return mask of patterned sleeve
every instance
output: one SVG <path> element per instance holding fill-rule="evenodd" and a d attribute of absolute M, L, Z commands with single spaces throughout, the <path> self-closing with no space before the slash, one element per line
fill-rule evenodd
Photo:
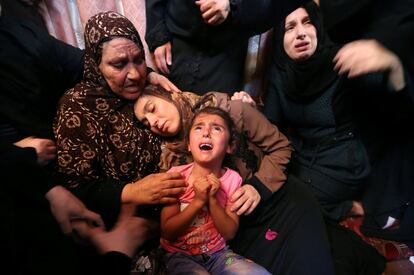
<path fill-rule="evenodd" d="M 67 187 L 85 203 L 90 209 L 99 213 L 103 216 L 104 220 L 111 221 L 116 218 L 121 202 L 120 198 L 125 183 L 106 177 L 102 177 L 99 162 L 99 147 L 95 141 L 99 139 L 98 122 L 92 119 L 89 115 L 82 112 L 82 105 L 74 100 L 66 93 L 61 99 L 54 127 L 57 148 L 58 168 L 59 175 L 63 178 Z"/>
<path fill-rule="evenodd" d="M 229 112 L 233 119 L 238 130 L 247 136 L 248 140 L 260 149 L 262 153 L 262 158 L 257 171 L 245 182 L 254 186 L 260 194 L 264 201 L 271 196 L 271 194 L 279 189 L 285 181 L 287 177 L 285 173 L 286 167 L 290 160 L 292 149 L 286 136 L 281 133 L 277 127 L 268 121 L 262 113 L 248 104 L 238 101 L 229 101 Z"/>
<path fill-rule="evenodd" d="M 87 113 L 82 112 L 82 105 L 72 98 L 68 92 L 61 99 L 54 127 L 57 149 L 59 172 L 69 176 L 68 187 L 76 187 L 85 181 L 100 178 L 95 169 L 99 153 L 97 145 L 94 141 L 99 138 L 96 123 Z"/>

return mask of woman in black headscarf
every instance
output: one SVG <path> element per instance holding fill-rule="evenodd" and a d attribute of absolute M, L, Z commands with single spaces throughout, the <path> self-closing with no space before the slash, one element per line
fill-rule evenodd
<path fill-rule="evenodd" d="M 365 235 L 406 242 L 414 249 L 414 204 L 409 202 L 414 200 L 409 194 L 414 194 L 414 188 L 412 184 L 414 177 L 412 166 L 414 162 L 414 109 L 411 101 L 407 101 L 404 97 L 396 98 L 391 101 L 388 97 L 383 98 L 377 98 L 376 106 L 383 106 L 379 112 L 370 112 L 376 119 L 370 121 L 377 125 L 370 128 L 379 128 L 386 123 L 388 131 L 380 136 L 376 136 L 374 146 L 378 152 L 371 158 L 372 170 L 368 181 L 369 195 L 364 198 L 364 205 L 373 207 L 365 207 L 366 216 L 361 229 Z M 366 38 L 373 38 L 398 55 L 412 78 L 414 74 L 414 38 L 414 2 L 410 0 L 385 0 L 381 1 L 367 0 L 356 1 L 348 0 L 328 1 L 320 0 L 319 4 L 325 20 L 325 25 L 330 36 L 335 42 L 344 43 L 357 39 Z M 399 219 L 399 229 L 383 230 L 382 226 L 389 216 L 398 217 L 410 217 L 403 220 Z M 388 110 L 385 114 L 382 110 Z M 384 200 L 384 194 L 388 195 Z"/>
<path fill-rule="evenodd" d="M 343 47 L 333 44 L 325 34 L 319 9 L 315 3 L 311 2 L 305 6 L 296 10 L 287 16 L 283 26 L 278 28 L 275 36 L 276 42 L 276 52 L 271 77 L 271 87 L 267 96 L 265 111 L 270 120 L 281 126 L 287 126 L 295 151 L 290 171 L 308 184 L 320 202 L 327 216 L 334 220 L 340 220 L 350 214 L 364 214 L 362 206 L 358 201 L 362 191 L 363 183 L 370 171 L 370 162 L 366 148 L 360 136 L 362 131 L 358 126 L 362 123 L 361 119 L 356 120 L 356 112 L 367 106 L 359 106 L 353 97 L 390 96 L 406 96 L 409 89 L 401 63 L 398 57 L 375 41 L 369 40 L 356 41 Z"/>

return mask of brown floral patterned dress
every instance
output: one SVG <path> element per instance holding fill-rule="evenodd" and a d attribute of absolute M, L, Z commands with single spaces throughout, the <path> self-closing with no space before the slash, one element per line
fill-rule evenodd
<path fill-rule="evenodd" d="M 59 172 L 66 177 L 67 186 L 86 203 L 89 208 L 100 213 L 103 217 L 113 221 L 116 217 L 119 209 L 121 192 L 125 184 L 139 179 L 158 170 L 157 166 L 160 153 L 160 140 L 141 125 L 134 119 L 133 102 L 122 99 L 112 92 L 105 80 L 98 67 L 101 58 L 102 48 L 102 43 L 114 37 L 123 37 L 134 41 L 139 48 L 143 50 L 142 44 L 138 33 L 132 23 L 120 14 L 113 12 L 104 12 L 91 17 L 85 28 L 85 40 L 86 44 L 84 73 L 83 80 L 73 88 L 67 91 L 60 100 L 54 125 L 54 129 L 57 145 Z"/>

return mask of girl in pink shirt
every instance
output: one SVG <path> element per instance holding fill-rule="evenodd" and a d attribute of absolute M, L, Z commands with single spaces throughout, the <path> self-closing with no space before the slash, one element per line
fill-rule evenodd
<path fill-rule="evenodd" d="M 192 120 L 188 136 L 188 149 L 192 154 L 194 162 L 189 164 L 171 168 L 169 172 L 181 172 L 188 183 L 187 191 L 179 198 L 179 202 L 165 206 L 161 213 L 161 245 L 168 252 L 165 257 L 168 274 L 270 274 L 266 269 L 243 257 L 231 251 L 226 245 L 226 240 L 232 239 L 236 234 L 239 224 L 239 218 L 237 214 L 230 211 L 230 197 L 240 186 L 242 182 L 240 175 L 235 171 L 222 166 L 226 153 L 231 153 L 233 148 L 235 135 L 234 124 L 227 112 L 213 106 L 197 111 Z"/>

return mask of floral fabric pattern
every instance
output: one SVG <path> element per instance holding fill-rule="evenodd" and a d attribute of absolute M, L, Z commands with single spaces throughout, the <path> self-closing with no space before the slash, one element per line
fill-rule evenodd
<path fill-rule="evenodd" d="M 144 127 L 134 118 L 133 103 L 120 98 L 112 92 L 100 71 L 98 66 L 100 61 L 103 43 L 114 37 L 122 37 L 132 40 L 143 51 L 143 47 L 138 32 L 127 18 L 115 12 L 104 12 L 90 18 L 85 28 L 85 40 L 86 44 L 84 74 L 83 80 L 73 88 L 67 91 L 60 100 L 54 126 L 54 130 L 57 143 L 59 171 L 69 177 L 68 187 L 74 188 L 91 180 L 113 179 L 124 183 L 136 180 L 156 171 L 160 153 L 160 140 Z"/>

